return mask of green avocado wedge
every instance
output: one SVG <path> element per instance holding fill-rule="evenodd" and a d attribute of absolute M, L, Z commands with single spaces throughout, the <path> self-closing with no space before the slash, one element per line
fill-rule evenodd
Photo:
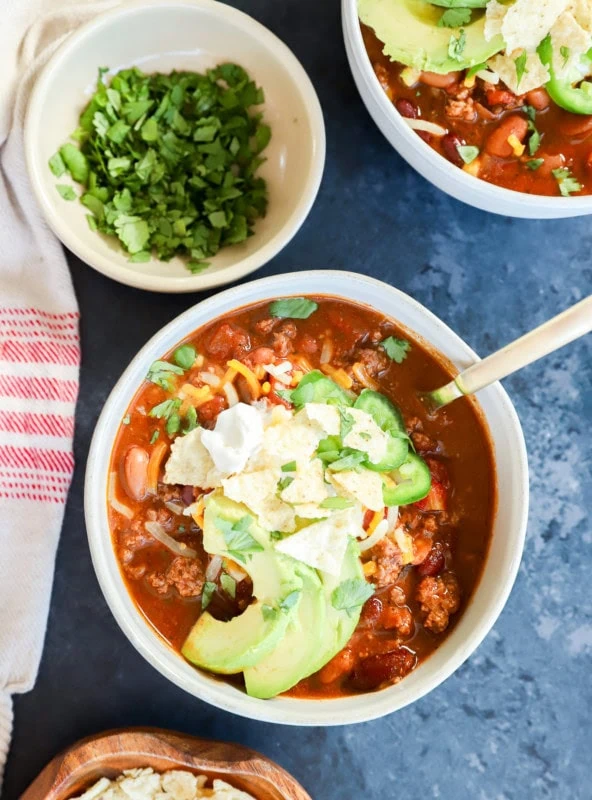
<path fill-rule="evenodd" d="M 424 2 L 428 2 L 433 5 L 445 8 L 471 8 L 469 9 L 485 8 L 490 0 L 423 0 Z"/>
<path fill-rule="evenodd" d="M 244 677 L 247 695 L 263 699 L 268 699 L 288 690 L 298 683 L 301 679 L 314 672 L 325 633 L 326 607 L 325 596 L 320 578 L 315 570 L 294 560 L 296 574 L 302 579 L 303 585 L 301 596 L 295 606 L 296 614 L 289 624 L 283 637 L 272 652 L 255 666 L 244 671 Z"/>
<path fill-rule="evenodd" d="M 358 11 L 361 22 L 373 29 L 380 41 L 384 43 L 383 51 L 390 59 L 423 71 L 429 71 L 443 74 L 468 68 L 484 62 L 503 49 L 505 45 L 501 35 L 487 41 L 484 34 L 485 16 L 482 12 L 475 13 L 471 22 L 458 29 L 437 26 L 442 14 L 441 8 L 421 0 L 358 0 Z"/>
<path fill-rule="evenodd" d="M 271 545 L 268 533 L 259 526 L 246 507 L 215 493 L 207 500 L 204 518 L 204 550 L 213 555 L 227 556 L 240 561 L 252 580 L 255 601 L 241 614 L 226 622 L 217 620 L 207 612 L 203 613 L 196 622 L 182 648 L 183 656 L 198 666 L 215 673 L 233 674 L 255 665 L 268 655 L 281 640 L 296 614 L 297 605 L 288 603 L 286 599 L 299 597 L 304 582 L 295 572 L 297 562 L 276 552 Z M 277 609 L 277 613 L 269 613 L 273 609 Z"/>
<path fill-rule="evenodd" d="M 362 604 L 355 612 L 337 609 L 333 605 L 332 598 L 334 590 L 347 580 L 365 580 L 359 555 L 359 546 L 353 537 L 349 542 L 344 558 L 340 575 L 336 577 L 325 572 L 319 572 L 326 603 L 326 613 L 325 628 L 323 632 L 321 647 L 317 660 L 312 664 L 308 675 L 314 674 L 326 664 L 345 647 L 353 634 L 360 617 Z"/>

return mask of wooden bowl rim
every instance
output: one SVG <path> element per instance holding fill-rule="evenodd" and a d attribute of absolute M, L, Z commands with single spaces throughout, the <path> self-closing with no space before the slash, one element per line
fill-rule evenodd
<path fill-rule="evenodd" d="M 266 756 L 242 744 L 230 742 L 223 742 L 156 727 L 139 726 L 111 729 L 85 737 L 58 753 L 46 766 L 21 796 L 21 800 L 67 800 L 75 790 L 70 782 L 76 777 L 82 778 L 87 771 L 92 785 L 91 769 L 94 764 L 104 770 L 109 770 L 108 763 L 101 763 L 117 756 L 158 757 L 171 763 L 165 770 L 182 769 L 223 779 L 233 783 L 232 777 L 259 779 L 280 794 L 283 800 L 313 800 L 310 796 L 289 772 Z M 97 745 L 104 747 L 103 754 L 95 752 Z M 121 774 L 122 768 L 114 767 L 112 773 Z M 118 745 L 113 751 L 108 747 L 109 743 Z M 216 750 L 220 751 L 223 757 L 214 755 Z"/>

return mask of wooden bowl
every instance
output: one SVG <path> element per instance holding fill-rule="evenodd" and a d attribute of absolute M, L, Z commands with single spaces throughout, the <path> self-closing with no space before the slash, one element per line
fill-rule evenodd
<path fill-rule="evenodd" d="M 131 728 L 110 731 L 83 739 L 53 759 L 22 796 L 20 800 L 65 800 L 84 791 L 102 776 L 113 778 L 128 768 L 149 767 L 159 772 L 175 769 L 184 769 L 213 778 L 220 778 L 251 794 L 258 800 L 312 800 L 306 791 L 282 768 L 262 755 L 242 745 L 210 741 L 174 732 L 148 728 Z"/>

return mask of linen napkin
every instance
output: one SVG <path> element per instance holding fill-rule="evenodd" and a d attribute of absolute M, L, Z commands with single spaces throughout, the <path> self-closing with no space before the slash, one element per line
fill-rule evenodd
<path fill-rule="evenodd" d="M 80 356 L 77 305 L 62 247 L 43 221 L 31 191 L 24 160 L 23 124 L 28 98 L 38 72 L 68 34 L 114 2 L 95 4 L 80 2 L 75 8 L 60 0 L 3 0 L 0 33 L 0 254 L 0 786 L 12 729 L 12 694 L 31 690 L 36 677 L 45 633 L 56 550 L 74 464 L 72 442 Z"/>

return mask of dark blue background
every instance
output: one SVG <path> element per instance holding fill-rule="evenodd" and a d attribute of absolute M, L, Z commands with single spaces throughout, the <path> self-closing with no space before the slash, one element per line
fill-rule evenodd
<path fill-rule="evenodd" d="M 3 798 L 16 798 L 54 754 L 80 737 L 114 726 L 155 725 L 251 745 L 291 770 L 317 800 L 365 798 L 508 800 L 515 798 L 590 798 L 592 631 L 590 585 L 592 533 L 591 510 L 592 338 L 583 339 L 505 382 L 523 423 L 530 457 L 532 497 L 526 552 L 515 588 L 498 624 L 474 656 L 446 683 L 413 706 L 380 721 L 336 729 L 295 729 L 245 720 L 213 709 L 170 685 L 137 654 L 117 627 L 100 593 L 90 561 L 83 517 L 83 477 L 90 438 L 98 415 L 113 384 L 136 351 L 161 326 L 201 298 L 196 295 L 166 296 L 140 292 L 111 282 L 71 257 L 70 263 L 82 314 L 83 361 L 75 443 L 77 465 L 60 545 L 44 656 L 35 690 L 16 699 L 14 740 L 8 763 Z M 355 89 L 344 54 L 338 0 L 244 0 L 234 3 L 274 30 L 294 51 L 313 79 L 325 112 L 328 142 L 326 172 L 317 202 L 298 236 L 257 276 L 313 268 L 346 269 L 370 274 L 406 291 L 436 313 L 482 355 L 489 352 L 588 294 L 592 285 L 590 220 L 524 221 L 491 216 L 449 199 L 413 172 L 388 145 L 369 118 Z"/>

